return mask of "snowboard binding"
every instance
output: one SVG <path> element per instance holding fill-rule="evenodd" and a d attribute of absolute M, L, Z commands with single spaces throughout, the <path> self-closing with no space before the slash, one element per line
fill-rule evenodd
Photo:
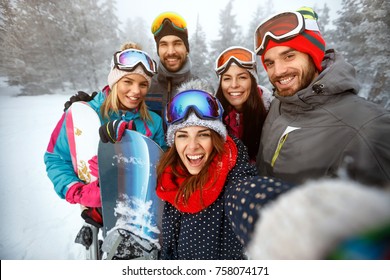
<path fill-rule="evenodd" d="M 84 219 L 85 223 L 80 230 L 77 235 L 75 239 L 75 243 L 81 244 L 86 248 L 87 254 L 87 259 L 92 260 L 98 260 L 102 258 L 103 253 L 101 249 L 103 241 L 98 239 L 99 230 L 103 225 L 102 217 L 101 212 L 101 208 L 84 208 L 80 216 Z"/>
<path fill-rule="evenodd" d="M 159 251 L 158 247 L 153 243 L 148 240 L 137 235 L 125 229 L 115 229 L 108 234 L 104 240 L 102 247 L 102 251 L 107 254 L 106 260 L 128 260 L 133 259 L 144 260 L 154 260 L 158 259 L 158 255 Z"/>

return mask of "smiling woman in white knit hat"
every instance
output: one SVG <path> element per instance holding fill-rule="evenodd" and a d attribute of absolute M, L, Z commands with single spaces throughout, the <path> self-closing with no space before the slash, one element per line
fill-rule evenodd
<path fill-rule="evenodd" d="M 141 51 L 138 45 L 134 43 L 126 43 L 121 49 L 113 55 L 110 71 L 108 75 L 108 86 L 96 94 L 88 103 L 99 115 L 102 125 L 99 130 L 100 136 L 103 142 L 119 142 L 123 133 L 126 128 L 135 130 L 149 137 L 156 142 L 165 150 L 166 147 L 161 117 L 147 109 L 144 99 L 151 84 L 151 78 L 156 72 L 156 64 L 147 53 Z M 44 157 L 47 173 L 53 184 L 56 192 L 60 197 L 72 204 L 80 204 L 91 209 L 101 207 L 100 190 L 98 180 L 86 184 L 80 180 L 73 168 L 66 128 L 66 123 L 68 111 L 66 111 L 54 130 Z M 97 160 L 94 156 L 89 162 L 91 170 L 97 170 Z"/>
<path fill-rule="evenodd" d="M 161 157 L 157 168 L 158 182 L 156 190 L 158 196 L 165 201 L 162 224 L 162 244 L 161 259 L 245 259 L 244 247 L 248 241 L 255 222 L 258 216 L 257 209 L 290 188 L 288 184 L 274 178 L 258 176 L 256 168 L 250 164 L 246 148 L 238 138 L 230 137 L 222 121 L 223 109 L 218 100 L 205 90 L 209 87 L 199 81 L 192 81 L 185 84 L 179 89 L 179 93 L 167 104 L 165 118 L 168 126 L 167 133 L 167 142 L 170 147 Z M 238 223 L 232 221 L 239 221 L 247 228 L 245 232 L 237 228 Z"/>
<path fill-rule="evenodd" d="M 151 85 L 152 76 L 157 73 L 157 67 L 155 61 L 146 53 L 140 50 L 139 46 L 133 43 L 129 43 L 122 46 L 121 51 L 116 52 L 113 57 L 111 64 L 111 70 L 108 76 L 108 81 L 109 93 L 101 106 L 100 110 L 103 118 L 108 121 L 99 131 L 102 141 L 115 143 L 116 141 L 120 141 L 122 133 L 125 128 L 135 129 L 153 139 L 164 148 L 166 147 L 164 141 L 164 132 L 160 130 L 161 118 L 153 112 L 148 110 L 145 100 L 146 95 Z M 121 117 L 110 117 L 112 113 L 119 115 Z M 120 118 L 123 121 L 115 121 Z"/>

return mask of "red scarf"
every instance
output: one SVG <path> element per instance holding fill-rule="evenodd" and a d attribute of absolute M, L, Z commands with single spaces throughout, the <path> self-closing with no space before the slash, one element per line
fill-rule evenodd
<path fill-rule="evenodd" d="M 218 155 L 215 156 L 209 168 L 209 169 L 213 174 L 203 188 L 192 193 L 186 204 L 179 198 L 177 205 L 175 202 L 176 195 L 178 191 L 178 185 L 182 184 L 185 178 L 173 178 L 172 167 L 170 166 L 166 168 L 157 185 L 156 193 L 162 199 L 169 202 L 179 210 L 179 211 L 187 213 L 197 213 L 211 205 L 218 197 L 223 189 L 228 174 L 235 165 L 238 153 L 237 148 L 233 140 L 228 135 L 224 147 L 224 152 L 221 159 Z M 184 174 L 184 172 L 180 169 L 180 173 Z M 201 198 L 204 200 L 202 204 Z"/>

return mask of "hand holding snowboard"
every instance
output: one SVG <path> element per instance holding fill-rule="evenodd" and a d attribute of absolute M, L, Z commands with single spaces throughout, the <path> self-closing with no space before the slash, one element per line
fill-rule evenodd
<path fill-rule="evenodd" d="M 133 121 L 131 121 L 128 123 L 122 120 L 114 120 L 106 123 L 99 128 L 99 132 L 100 138 L 103 143 L 115 143 L 121 141 L 123 135 L 126 129 L 133 130 L 137 130 Z"/>
<path fill-rule="evenodd" d="M 97 180 L 87 184 L 82 183 L 80 182 L 76 183 L 70 187 L 66 194 L 66 201 L 73 204 L 78 203 L 84 206 L 89 207 L 102 207 L 101 201 L 100 194 L 99 182 Z"/>
<path fill-rule="evenodd" d="M 122 120 L 113 120 L 115 121 L 110 121 L 104 124 L 99 128 L 99 132 L 100 138 L 103 143 L 115 143 L 121 140 L 123 134 L 127 126 L 126 122 Z"/>

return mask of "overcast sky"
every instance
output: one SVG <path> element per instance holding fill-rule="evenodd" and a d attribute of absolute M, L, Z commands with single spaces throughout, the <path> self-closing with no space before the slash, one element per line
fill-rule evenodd
<path fill-rule="evenodd" d="M 141 17 L 151 24 L 156 16 L 161 13 L 167 11 L 174 11 L 180 14 L 187 22 L 189 32 L 195 30 L 197 14 L 199 17 L 199 21 L 208 38 L 218 35 L 219 21 L 219 11 L 227 6 L 228 0 L 139 0 L 135 1 L 123 0 L 117 0 L 117 10 L 121 21 L 125 22 L 128 17 Z M 273 0 L 274 8 L 276 12 L 287 10 L 295 10 L 303 6 L 313 7 L 316 3 L 318 7 L 322 8 L 325 2 L 326 2 L 331 11 L 330 11 L 332 19 L 337 17 L 336 11 L 340 10 L 342 0 Z M 252 19 L 252 15 L 258 4 L 264 6 L 267 1 L 263 0 L 236 0 L 232 3 L 235 11 L 237 22 L 240 26 L 244 26 Z M 264 19 L 259 19 L 259 23 L 263 20 Z"/>

